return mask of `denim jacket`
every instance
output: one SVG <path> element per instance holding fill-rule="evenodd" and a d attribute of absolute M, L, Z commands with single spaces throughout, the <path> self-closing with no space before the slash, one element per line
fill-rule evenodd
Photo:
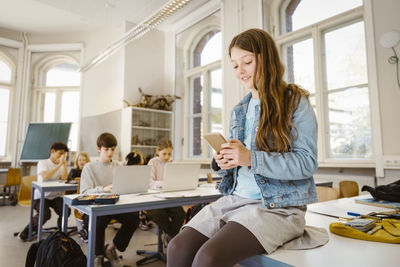
<path fill-rule="evenodd" d="M 259 186 L 264 205 L 268 208 L 276 208 L 292 206 L 301 206 L 317 201 L 315 185 L 313 175 L 318 168 L 317 155 L 317 124 L 314 111 L 306 97 L 302 97 L 293 117 L 293 122 L 297 129 L 297 133 L 293 128 L 292 132 L 295 139 L 292 146 L 292 151 L 283 154 L 272 152 L 268 155 L 266 151 L 257 151 L 255 143 L 255 139 L 258 127 L 259 119 L 259 106 L 256 106 L 255 122 L 252 130 L 251 147 L 251 166 L 249 166 L 249 171 L 254 174 L 258 186 Z M 244 135 L 247 107 L 251 97 L 251 93 L 243 98 L 238 105 L 233 108 L 230 119 L 229 139 L 236 139 L 244 143 Z M 227 170 L 221 170 L 213 159 L 212 168 L 223 178 L 219 187 L 220 192 L 225 195 L 232 194 L 237 184 L 238 167 Z"/>

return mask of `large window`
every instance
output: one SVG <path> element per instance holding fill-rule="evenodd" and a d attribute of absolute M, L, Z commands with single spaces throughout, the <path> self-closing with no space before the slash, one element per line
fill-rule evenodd
<path fill-rule="evenodd" d="M 206 158 L 211 156 L 211 152 L 207 145 L 203 143 L 203 134 L 209 132 L 222 132 L 222 121 L 221 117 L 222 107 L 222 89 L 221 50 L 221 32 L 218 30 L 212 30 L 203 35 L 201 39 L 194 45 L 194 49 L 190 55 L 190 60 L 191 64 L 186 74 L 188 97 L 185 99 L 188 101 L 187 126 L 187 135 L 185 145 L 188 158 Z"/>
<path fill-rule="evenodd" d="M 0 157 L 5 157 L 7 154 L 7 147 L 9 119 L 10 97 L 12 91 L 14 87 L 13 70 L 12 66 L 8 62 L 7 58 L 0 53 Z"/>
<path fill-rule="evenodd" d="M 72 126 L 68 143 L 69 148 L 73 151 L 77 151 L 79 113 L 80 93 L 80 73 L 77 71 L 79 67 L 76 63 L 65 60 L 57 60 L 47 64 L 38 71 L 38 83 L 35 87 L 36 102 L 37 108 L 36 107 L 37 120 L 44 122 L 72 122 Z"/>
<path fill-rule="evenodd" d="M 348 161 L 371 161 L 373 157 L 372 148 L 366 52 L 362 2 L 361 0 L 341 0 L 335 1 L 313 0 L 289 0 L 283 2 L 281 9 L 281 34 L 276 39 L 281 48 L 282 57 L 286 67 L 286 79 L 299 85 L 308 90 L 311 94 L 310 100 L 317 114 L 320 134 L 319 147 L 319 160 L 323 162 Z"/>

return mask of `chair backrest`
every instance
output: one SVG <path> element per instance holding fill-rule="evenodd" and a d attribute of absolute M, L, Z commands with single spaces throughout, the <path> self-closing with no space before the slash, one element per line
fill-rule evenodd
<path fill-rule="evenodd" d="M 340 193 L 339 198 L 348 197 L 358 196 L 359 194 L 359 190 L 358 183 L 354 181 L 340 181 L 339 184 L 339 191 Z"/>
<path fill-rule="evenodd" d="M 37 181 L 37 176 L 23 176 L 21 180 L 21 182 L 18 194 L 18 203 L 21 205 L 26 206 L 30 206 L 31 197 L 32 183 L 33 181 Z"/>
<path fill-rule="evenodd" d="M 20 168 L 9 168 L 8 170 L 7 177 L 7 181 L 5 186 L 15 186 L 20 184 L 21 175 L 20 170 Z"/>
<path fill-rule="evenodd" d="M 316 186 L 318 202 L 320 202 L 337 199 L 339 195 L 337 190 L 333 188 L 329 187 L 321 186 Z"/>

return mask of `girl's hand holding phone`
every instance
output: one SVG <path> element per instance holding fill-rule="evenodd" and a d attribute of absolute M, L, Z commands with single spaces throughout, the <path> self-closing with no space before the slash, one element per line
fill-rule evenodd
<path fill-rule="evenodd" d="M 232 139 L 226 143 L 221 145 L 222 150 L 218 153 L 214 155 L 217 164 L 221 169 L 225 170 L 233 168 L 239 166 L 251 166 L 251 152 L 238 140 Z"/>

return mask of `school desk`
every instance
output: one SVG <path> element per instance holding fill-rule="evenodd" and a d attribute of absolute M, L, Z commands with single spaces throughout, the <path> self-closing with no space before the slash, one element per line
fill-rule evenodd
<path fill-rule="evenodd" d="M 39 242 L 41 240 L 43 224 L 43 215 L 42 211 L 44 207 L 45 192 L 73 191 L 76 191 L 78 186 L 77 184 L 68 184 L 63 181 L 56 181 L 52 180 L 54 181 L 36 182 L 38 181 L 32 182 L 31 202 L 30 213 L 30 218 L 29 229 L 28 240 L 30 241 L 32 238 L 33 213 L 34 198 L 34 194 L 35 190 L 39 190 L 40 194 L 40 202 L 39 215 L 38 232 L 38 236 L 37 238 Z"/>
<path fill-rule="evenodd" d="M 142 210 L 147 210 L 189 205 L 212 202 L 223 196 L 215 189 L 215 187 L 199 187 L 195 190 L 189 191 L 180 191 L 179 194 L 189 195 L 186 197 L 181 197 L 165 199 L 159 198 L 155 196 L 157 194 L 145 194 L 139 195 L 133 194 L 129 195 L 121 195 L 119 200 L 116 204 L 106 205 L 72 205 L 72 200 L 79 195 L 64 195 L 63 222 L 63 231 L 66 232 L 67 228 L 68 218 L 67 214 L 68 206 L 70 206 L 88 215 L 89 215 L 89 228 L 87 260 L 87 267 L 93 267 L 94 262 L 96 223 L 97 217 L 100 216 L 125 213 L 130 212 L 136 212 Z"/>
<path fill-rule="evenodd" d="M 333 222 L 338 222 L 338 218 L 332 216 L 349 217 L 346 212 L 350 211 L 362 214 L 366 214 L 373 211 L 377 212 L 391 210 L 383 208 L 354 203 L 354 198 L 344 198 L 335 200 L 317 203 L 308 205 L 308 209 L 306 215 L 306 224 L 308 225 L 325 228 L 328 232 L 330 241 L 325 245 L 317 248 L 305 250 L 287 250 L 279 249 L 270 255 L 258 255 L 245 260 L 240 263 L 241 266 L 250 267 L 260 266 L 279 267 L 295 266 L 298 267 L 354 267 L 358 266 L 367 267 L 373 267 L 380 266 L 391 267 L 400 266 L 399 258 L 400 244 L 392 244 L 360 240 L 339 236 L 329 232 L 329 224 Z M 369 193 L 366 197 L 370 197 Z"/>

